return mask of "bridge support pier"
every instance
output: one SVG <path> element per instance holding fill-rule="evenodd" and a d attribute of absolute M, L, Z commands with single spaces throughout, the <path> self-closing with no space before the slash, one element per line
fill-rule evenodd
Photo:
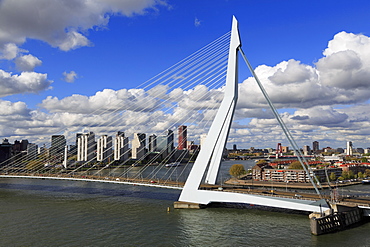
<path fill-rule="evenodd" d="M 197 203 L 187 202 L 180 201 L 176 201 L 175 203 L 174 201 L 174 208 L 177 209 L 201 209 L 206 207 L 206 205 L 201 204 Z"/>
<path fill-rule="evenodd" d="M 363 210 L 358 207 L 350 207 L 338 204 L 334 204 L 331 209 L 327 210 L 324 214 L 320 213 L 313 213 L 309 215 L 311 228 L 311 233 L 314 235 L 320 235 L 333 232 L 340 231 L 344 230 L 355 225 L 364 222 L 364 217 Z"/>

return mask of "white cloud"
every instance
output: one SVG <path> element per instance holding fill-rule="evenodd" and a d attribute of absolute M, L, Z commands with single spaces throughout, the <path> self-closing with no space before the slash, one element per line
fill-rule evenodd
<path fill-rule="evenodd" d="M 19 52 L 23 51 L 25 50 L 19 49 L 17 45 L 13 43 L 10 43 L 2 44 L 2 46 L 0 41 L 0 59 L 12 60 L 13 59 L 17 56 Z"/>
<path fill-rule="evenodd" d="M 279 110 L 283 119 L 300 145 L 310 144 L 314 139 L 325 145 L 332 145 L 339 147 L 350 139 L 364 144 L 370 134 L 368 103 L 370 92 L 366 79 L 370 66 L 370 55 L 367 36 L 355 35 L 342 32 L 335 36 L 324 52 L 324 57 L 314 65 L 307 65 L 293 59 L 271 66 L 262 65 L 256 68 L 256 72 L 274 104 Z M 149 90 L 139 89 L 103 90 L 92 96 L 88 96 L 75 94 L 61 99 L 49 95 L 39 106 L 43 109 L 30 112 L 24 104 L 0 103 L 0 114 L 24 117 L 27 121 L 20 121 L 14 126 L 9 126 L 6 133 L 21 136 L 44 135 L 61 130 L 79 131 L 83 128 L 102 134 L 112 133 L 119 130 L 124 131 L 130 136 L 133 132 L 160 132 L 179 123 L 189 123 L 189 136 L 195 137 L 206 132 L 223 97 L 223 89 L 210 89 L 203 85 L 199 85 L 190 90 L 186 90 L 159 85 Z M 239 100 L 229 140 L 242 146 L 273 147 L 279 142 L 289 146 L 283 134 L 253 78 L 248 78 L 239 84 Z M 7 92 L 5 88 L 14 92 L 30 92 L 34 87 L 22 85 L 19 78 L 30 74 L 12 75 L 0 70 L 0 93 Z M 50 85 L 45 76 L 39 79 L 38 88 L 44 90 Z M 192 125 L 203 119 L 206 121 L 201 127 Z M 64 74 L 76 78 L 72 71 Z M 34 73 L 34 77 L 43 75 Z M 170 110 L 169 106 L 177 106 Z"/>
<path fill-rule="evenodd" d="M 297 110 L 291 118 L 302 124 L 319 126 L 332 127 L 348 127 L 349 123 L 347 122 L 348 118 L 348 115 L 344 113 L 341 113 L 332 108 L 327 106 L 321 107 L 315 107 L 308 109 Z"/>
<path fill-rule="evenodd" d="M 30 54 L 26 55 L 24 55 L 16 58 L 15 61 L 16 67 L 17 65 L 18 70 L 23 71 L 33 71 L 36 66 L 41 66 L 42 62 L 41 60 L 40 60 L 36 57 Z"/>
<path fill-rule="evenodd" d="M 316 65 L 320 73 L 320 77 L 322 84 L 348 90 L 363 89 L 369 90 L 370 86 L 370 38 L 360 34 L 356 35 L 352 33 L 340 32 L 334 36 L 333 40 L 329 41 L 328 48 L 323 53 L 325 57 L 319 60 Z"/>
<path fill-rule="evenodd" d="M 25 42 L 27 38 L 42 40 L 59 49 L 66 51 L 91 44 L 86 35 L 86 31 L 95 27 L 103 27 L 107 25 L 110 16 L 116 14 L 128 16 L 145 14 L 147 11 L 152 10 L 156 11 L 157 6 L 166 6 L 167 5 L 164 1 L 156 0 L 128 0 L 124 1 L 118 0 L 93 0 L 89 1 L 77 0 L 62 1 L 56 0 L 2 0 L 0 7 L 0 44 L 14 43 L 21 44 Z"/>
<path fill-rule="evenodd" d="M 65 72 L 63 72 L 63 76 L 64 76 L 63 80 L 69 83 L 73 83 L 78 76 L 76 72 L 74 71 L 70 71 L 68 74 L 65 70 Z"/>
<path fill-rule="evenodd" d="M 0 97 L 3 97 L 9 95 L 27 93 L 37 93 L 44 90 L 48 89 L 53 81 L 47 80 L 47 75 L 45 74 L 33 72 L 23 72 L 19 75 L 13 75 L 0 69 Z"/>
<path fill-rule="evenodd" d="M 143 89 L 129 89 L 131 90 L 124 89 L 116 91 L 111 89 L 104 89 L 103 91 L 99 91 L 94 95 L 89 97 L 82 95 L 75 94 L 71 96 L 62 99 L 58 99 L 57 97 L 48 96 L 40 105 L 40 107 L 44 108 L 51 112 L 59 112 L 80 113 L 85 114 L 94 112 L 96 113 L 129 110 L 139 112 L 146 112 L 156 110 L 160 104 L 159 100 L 149 95 Z"/>
<path fill-rule="evenodd" d="M 30 109 L 28 109 L 26 104 L 23 102 L 17 102 L 13 103 L 9 101 L 1 100 L 0 101 L 0 121 L 9 121 L 9 117 L 10 117 L 14 120 L 13 116 L 17 116 L 17 118 L 22 117 L 22 118 L 31 116 L 30 115 Z"/>
<path fill-rule="evenodd" d="M 297 61 L 293 59 L 290 60 L 286 62 L 285 61 L 276 66 L 277 71 L 271 76 L 268 79 L 273 83 L 278 85 L 291 84 L 296 84 L 313 81 L 317 81 L 318 76 L 315 70 L 315 69 L 310 66 L 301 64 L 300 61 Z"/>

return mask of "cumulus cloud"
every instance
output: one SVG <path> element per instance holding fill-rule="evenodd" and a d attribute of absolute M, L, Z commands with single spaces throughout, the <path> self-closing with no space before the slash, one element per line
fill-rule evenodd
<path fill-rule="evenodd" d="M 370 74 L 370 38 L 360 34 L 356 35 L 352 33 L 340 32 L 334 36 L 333 40 L 329 42 L 328 46 L 323 53 L 324 57 L 319 60 L 316 65 L 320 73 L 320 79 L 322 84 L 334 87 L 353 90 L 358 89 L 364 89 L 368 90 L 370 87 L 370 82 L 369 78 Z"/>
<path fill-rule="evenodd" d="M 32 118 L 31 111 L 24 102 L 13 102 L 2 100 L 0 100 L 0 136 L 8 137 L 13 136 L 16 129 L 24 127 L 25 122 L 30 121 Z"/>
<path fill-rule="evenodd" d="M 278 84 L 276 85 L 292 84 L 292 83 L 296 84 L 313 81 L 317 81 L 317 74 L 314 68 L 310 66 L 301 64 L 300 61 L 297 61 L 293 59 L 290 59 L 292 60 L 281 62 L 277 67 L 276 65 L 276 70 L 273 75 L 268 78 L 273 83 Z"/>
<path fill-rule="evenodd" d="M 175 89 L 170 94 L 173 98 L 175 94 L 179 94 L 176 96 L 180 99 L 178 104 L 181 108 L 194 109 L 192 110 L 213 109 L 219 107 L 223 98 L 223 94 L 222 89 L 212 89 L 210 90 L 207 86 L 203 85 L 198 85 L 191 89 L 186 91 L 182 91 Z M 182 94 L 184 95 L 180 95 L 180 91 Z"/>
<path fill-rule="evenodd" d="M 147 11 L 152 10 L 156 11 L 156 7 L 167 4 L 163 1 L 157 0 L 128 0 L 124 1 L 118 0 L 94 0 L 90 1 L 76 0 L 67 1 L 51 0 L 19 0 L 15 1 L 9 0 L 2 0 L 0 7 L 0 44 L 4 44 L 11 43 L 20 44 L 24 43 L 27 38 L 42 40 L 53 46 L 65 51 L 78 48 L 78 47 L 92 45 L 86 36 L 86 31 L 95 27 L 104 27 L 109 21 L 109 17 L 114 14 L 128 16 L 145 14 Z"/>
<path fill-rule="evenodd" d="M 6 121 L 10 120 L 7 118 L 10 117 L 19 116 L 16 118 L 22 117 L 22 118 L 31 116 L 29 115 L 31 110 L 27 108 L 27 105 L 23 102 L 17 102 L 13 103 L 9 101 L 1 100 L 0 101 L 0 117 L 1 115 L 0 121 L 4 121 L 4 118 L 6 118 L 5 121 Z"/>
<path fill-rule="evenodd" d="M 332 108 L 327 106 L 321 107 L 315 107 L 308 109 L 297 110 L 291 118 L 291 119 L 296 120 L 300 123 L 310 125 L 330 127 L 348 127 L 348 115 L 344 113 L 341 113 Z"/>
<path fill-rule="evenodd" d="M 279 108 L 308 108 L 316 106 L 325 106 L 360 103 L 365 102 L 370 99 L 370 39 L 362 35 L 358 35 L 342 32 L 334 36 L 335 37 L 329 43 L 328 47 L 324 52 L 324 57 L 318 60 L 316 66 L 306 65 L 296 60 L 292 59 L 288 61 L 284 61 L 274 66 L 261 65 L 254 70 L 257 74 L 273 102 Z M 238 108 L 253 108 L 268 107 L 253 78 L 249 78 L 241 84 L 239 89 L 241 97 L 238 103 Z"/>
<path fill-rule="evenodd" d="M 3 97 L 9 95 L 27 93 L 37 93 L 44 90 L 48 89 L 53 81 L 48 80 L 46 74 L 39 73 L 33 72 L 23 72 L 19 75 L 13 75 L 0 69 L 0 97 Z"/>
<path fill-rule="evenodd" d="M 40 107 L 44 108 L 51 112 L 59 112 L 80 113 L 84 114 L 89 113 L 96 113 L 128 110 L 140 112 L 152 111 L 158 108 L 160 104 L 159 100 L 149 95 L 142 89 L 129 89 L 131 90 L 124 89 L 116 91 L 109 89 L 104 89 L 103 91 L 99 91 L 94 95 L 89 97 L 82 95 L 75 94 L 71 96 L 62 99 L 58 99 L 57 97 L 48 96 L 40 105 Z"/>
<path fill-rule="evenodd" d="M 41 60 L 40 60 L 36 57 L 30 54 L 26 55 L 24 55 L 16 58 L 15 61 L 16 67 L 17 65 L 18 70 L 23 71 L 33 71 L 36 66 L 41 66 L 42 62 Z"/>
<path fill-rule="evenodd" d="M 75 71 L 65 72 L 67 71 L 63 72 L 63 76 L 64 76 L 63 80 L 69 83 L 73 83 L 78 76 L 76 72 Z"/>
<path fill-rule="evenodd" d="M 367 80 L 370 69 L 370 51 L 368 36 L 340 32 L 330 41 L 321 58 L 316 64 L 308 65 L 294 59 L 283 61 L 273 66 L 262 65 L 257 67 L 255 71 L 288 127 L 300 144 L 306 145 L 315 140 L 339 145 L 349 138 L 353 140 L 362 140 L 370 134 L 368 103 L 370 96 L 370 88 Z M 14 115 L 29 117 L 26 125 L 28 129 L 9 127 L 9 132 L 25 135 L 45 131 L 65 129 L 71 131 L 79 131 L 83 128 L 103 134 L 120 130 L 130 134 L 136 132 L 159 132 L 186 122 L 193 137 L 206 132 L 215 115 L 223 97 L 223 89 L 211 89 L 204 85 L 199 85 L 192 89 L 171 88 L 164 85 L 159 85 L 148 90 L 140 89 L 103 90 L 91 96 L 75 94 L 61 99 L 50 95 L 40 103 L 41 110 L 29 111 L 23 104 L 17 105 L 20 113 Z M 243 145 L 259 147 L 270 147 L 279 142 L 289 145 L 253 78 L 248 78 L 239 84 L 239 98 L 230 135 L 230 141 Z M 0 93 L 7 92 L 2 89 L 7 79 L 7 87 L 12 88 L 10 81 L 19 83 L 21 75 L 14 75 L 1 71 L 0 76 Z M 49 84 L 44 76 L 44 88 L 40 82 L 38 87 L 46 89 Z M 23 85 L 19 85 L 14 91 L 20 92 Z M 76 78 L 72 71 L 64 74 Z M 12 105 L 10 109 L 15 112 L 16 107 Z M 33 73 L 35 77 L 42 74 Z"/>
<path fill-rule="evenodd" d="M 17 56 L 19 52 L 23 51 L 25 50 L 20 49 L 16 44 L 12 43 L 1 44 L 1 41 L 0 44 L 0 59 L 12 60 L 13 59 Z"/>
<path fill-rule="evenodd" d="M 308 108 L 316 105 L 331 104 L 336 95 L 340 92 L 334 91 L 330 87 L 321 85 L 316 72 L 312 66 L 302 65 L 299 61 L 293 60 L 288 60 L 290 61 L 280 63 L 274 67 L 263 65 L 256 68 L 255 71 L 275 106 L 279 108 L 290 108 L 299 107 Z M 256 108 L 264 108 L 268 107 L 267 101 L 265 100 L 261 91 L 253 78 L 247 78 L 239 87 L 239 99 L 237 107 L 238 109 L 243 108 L 251 109 Z M 288 75 L 285 74 L 286 70 Z"/>

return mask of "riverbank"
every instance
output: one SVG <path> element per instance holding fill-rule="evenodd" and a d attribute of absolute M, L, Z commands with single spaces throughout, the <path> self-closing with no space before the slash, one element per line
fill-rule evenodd
<path fill-rule="evenodd" d="M 273 181 L 256 181 L 251 179 L 245 180 L 233 178 L 229 179 L 224 184 L 237 186 L 236 185 L 242 186 L 261 187 L 273 187 L 278 188 L 299 189 L 314 189 L 314 188 L 311 183 L 299 183 L 291 182 L 289 183 Z M 330 183 L 330 187 L 329 184 L 327 183 L 321 183 L 321 187 L 324 189 L 331 187 L 343 187 L 360 184 L 362 183 L 359 181 L 354 181 L 352 182 L 348 181 L 350 182 L 338 183 Z"/>

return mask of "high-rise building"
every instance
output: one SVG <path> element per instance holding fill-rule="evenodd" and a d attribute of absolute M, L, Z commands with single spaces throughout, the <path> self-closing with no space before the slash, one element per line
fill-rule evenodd
<path fill-rule="evenodd" d="M 95 135 L 92 131 L 88 133 L 83 133 L 85 134 L 78 133 L 77 136 L 77 161 L 91 161 L 95 159 L 96 157 L 96 148 Z"/>
<path fill-rule="evenodd" d="M 0 166 L 8 164 L 7 163 L 3 162 L 7 160 L 11 157 L 12 151 L 12 146 L 9 142 L 8 139 L 3 139 L 2 145 L 1 143 L 0 146 Z"/>
<path fill-rule="evenodd" d="M 178 150 L 183 150 L 187 149 L 187 126 L 183 125 L 182 125 L 178 127 Z"/>
<path fill-rule="evenodd" d="M 172 130 L 168 130 L 167 133 L 167 135 L 161 135 L 156 137 L 157 146 L 156 151 L 160 152 L 164 155 L 167 155 L 171 153 L 174 149 L 174 135 Z"/>
<path fill-rule="evenodd" d="M 97 161 L 109 161 L 109 159 L 112 155 L 112 138 L 111 136 L 103 135 L 98 139 L 97 144 Z"/>
<path fill-rule="evenodd" d="M 319 147 L 319 142 L 318 141 L 314 141 L 313 144 L 313 152 L 316 152 L 320 150 Z"/>
<path fill-rule="evenodd" d="M 22 140 L 21 142 L 17 140 L 15 140 L 13 147 L 13 151 L 14 155 L 15 155 L 22 152 L 27 150 L 28 142 L 29 144 L 28 140 Z"/>
<path fill-rule="evenodd" d="M 346 155 L 350 155 L 349 156 L 353 155 L 353 146 L 351 141 L 348 141 L 347 144 L 346 151 Z"/>
<path fill-rule="evenodd" d="M 125 137 L 124 132 L 119 131 L 116 135 L 115 140 L 114 156 L 114 160 L 125 161 L 128 159 L 129 155 L 129 146 L 128 141 L 129 143 L 128 137 Z"/>
<path fill-rule="evenodd" d="M 149 152 L 156 152 L 157 146 L 157 138 L 156 140 L 157 136 L 154 134 L 153 134 L 149 136 L 149 142 L 148 144 L 149 148 Z"/>
<path fill-rule="evenodd" d="M 146 153 L 146 134 L 142 133 L 134 133 L 134 136 L 132 142 L 132 158 L 135 159 L 143 159 Z"/>
<path fill-rule="evenodd" d="M 21 143 L 21 151 L 26 151 L 29 144 L 29 142 L 26 138 L 26 140 L 22 140 Z"/>
<path fill-rule="evenodd" d="M 53 135 L 51 136 L 51 140 L 50 155 L 53 156 L 61 155 L 65 152 L 64 151 L 66 144 L 66 139 L 64 135 Z"/>
<path fill-rule="evenodd" d="M 303 147 L 303 154 L 305 155 L 309 155 L 311 150 L 310 151 L 310 146 L 306 145 L 304 146 Z"/>
<path fill-rule="evenodd" d="M 37 156 L 38 145 L 33 143 L 29 143 L 27 149 L 27 155 L 29 155 L 31 157 L 36 158 Z"/>

